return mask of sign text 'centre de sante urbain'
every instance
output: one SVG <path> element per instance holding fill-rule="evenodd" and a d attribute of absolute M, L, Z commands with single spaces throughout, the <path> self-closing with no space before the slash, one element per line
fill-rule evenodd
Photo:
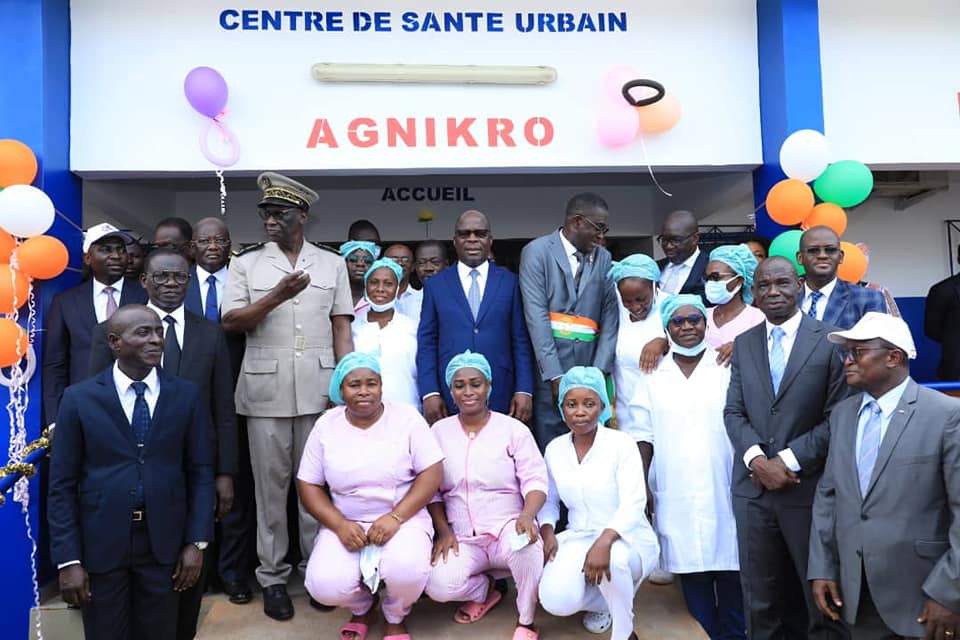
<path fill-rule="evenodd" d="M 298 31 L 321 32 L 447 32 L 451 33 L 478 32 L 500 33 L 509 31 L 531 33 L 627 32 L 627 12 L 517 12 L 513 13 L 474 11 L 440 12 L 392 11 L 352 11 L 279 10 L 238 8 L 227 8 L 219 13 L 219 25 L 225 31 Z"/>
<path fill-rule="evenodd" d="M 548 117 L 535 116 L 522 120 L 505 117 L 458 117 L 388 118 L 357 117 L 344 124 L 336 123 L 326 118 L 315 119 L 306 144 L 307 148 L 338 148 L 342 145 L 360 148 L 387 147 L 444 147 L 448 148 L 463 147 L 543 147 L 551 145 L 554 138 L 554 125 Z"/>

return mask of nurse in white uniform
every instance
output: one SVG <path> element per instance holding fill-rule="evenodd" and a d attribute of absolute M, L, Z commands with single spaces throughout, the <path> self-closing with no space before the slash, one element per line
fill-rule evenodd
<path fill-rule="evenodd" d="M 646 516 L 646 489 L 641 457 L 633 438 L 624 433 L 600 426 L 610 417 L 610 406 L 602 373 L 598 368 L 577 366 L 569 370 L 560 381 L 558 406 L 570 432 L 551 441 L 545 452 L 549 483 L 547 500 L 539 514 L 546 563 L 540 585 L 539 594 L 542 607 L 552 615 L 567 616 L 580 612 L 609 612 L 612 619 L 612 640 L 637 639 L 633 629 L 633 602 L 636 589 L 656 564 L 659 551 L 657 539 Z M 554 532 L 562 501 L 568 510 L 568 527 L 558 535 Z"/>

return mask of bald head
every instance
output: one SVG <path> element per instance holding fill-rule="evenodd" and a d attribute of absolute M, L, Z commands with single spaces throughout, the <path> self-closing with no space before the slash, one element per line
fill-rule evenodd
<path fill-rule="evenodd" d="M 488 219 L 482 212 L 475 210 L 468 210 L 460 215 L 455 226 L 454 239 L 454 245 L 458 259 L 470 268 L 474 268 L 489 260 L 492 243 L 492 236 Z"/>
<path fill-rule="evenodd" d="M 143 305 L 125 305 L 112 314 L 108 322 L 108 342 L 116 357 L 117 364 L 121 371 L 133 380 L 141 380 L 155 367 L 159 367 L 163 351 L 163 341 L 164 331 L 159 317 L 154 311 Z"/>
<path fill-rule="evenodd" d="M 772 324 L 778 325 L 793 317 L 798 312 L 802 286 L 796 268 L 792 262 L 780 256 L 772 256 L 759 264 L 755 271 L 754 294 L 757 305 Z"/>
<path fill-rule="evenodd" d="M 805 269 L 805 280 L 813 291 L 818 291 L 836 279 L 838 267 L 843 261 L 844 255 L 841 246 L 839 237 L 833 229 L 822 225 L 812 227 L 804 232 L 801 236 L 797 260 Z"/>
<path fill-rule="evenodd" d="M 142 319 L 146 319 L 151 316 L 159 322 L 159 318 L 156 313 L 145 305 L 135 304 L 128 304 L 118 308 L 107 321 L 107 329 L 108 335 L 113 334 L 120 334 L 133 322 Z"/>
<path fill-rule="evenodd" d="M 659 240 L 662 249 L 669 262 L 676 265 L 682 264 L 696 251 L 699 241 L 698 225 L 697 220 L 693 213 L 685 210 L 677 210 L 668 214 L 663 223 Z"/>
<path fill-rule="evenodd" d="M 200 220 L 194 225 L 192 239 L 194 247 L 194 259 L 198 265 L 209 273 L 215 273 L 222 269 L 227 263 L 231 246 L 231 239 L 229 229 L 224 221 L 217 217 L 208 217 Z"/>
<path fill-rule="evenodd" d="M 668 214 L 663 222 L 664 235 L 667 234 L 667 228 L 680 234 L 687 234 L 696 232 L 698 227 L 697 219 L 692 212 L 685 210 L 676 210 Z"/>
<path fill-rule="evenodd" d="M 472 220 L 470 221 L 477 220 L 483 223 L 488 230 L 490 229 L 489 221 L 486 215 L 482 212 L 478 210 L 467 210 L 460 214 L 455 224 L 455 228 L 459 228 L 465 221 Z"/>

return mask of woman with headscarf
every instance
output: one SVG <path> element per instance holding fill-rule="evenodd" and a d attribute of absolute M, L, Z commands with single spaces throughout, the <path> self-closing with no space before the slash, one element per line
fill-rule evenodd
<path fill-rule="evenodd" d="M 382 609 L 385 620 L 385 640 L 410 640 L 403 621 L 421 594 L 429 576 L 433 526 L 425 507 L 437 491 L 442 477 L 442 452 L 424 419 L 411 407 L 382 401 L 380 364 L 373 355 L 355 352 L 346 355 L 333 371 L 328 397 L 339 406 L 319 417 L 306 443 L 298 474 L 298 488 L 303 505 L 322 524 L 307 566 L 305 586 L 309 594 L 321 604 L 349 608 L 354 616 L 340 630 L 342 640 L 363 640 L 376 616 L 377 592 L 381 578 L 386 584 Z"/>
<path fill-rule="evenodd" d="M 711 251 L 705 271 L 705 295 L 708 301 L 715 305 L 706 311 L 706 341 L 709 346 L 718 351 L 721 363 L 728 363 L 732 354 L 733 342 L 736 337 L 764 320 L 764 314 L 758 308 L 751 306 L 753 300 L 752 289 L 757 260 L 750 248 L 746 244 L 720 246 Z"/>
<path fill-rule="evenodd" d="M 341 245 L 339 249 L 346 263 L 353 301 L 355 314 L 367 306 L 367 302 L 364 297 L 364 275 L 375 260 L 379 258 L 381 251 L 380 247 L 371 241 L 355 240 L 349 240 Z"/>
<path fill-rule="evenodd" d="M 529 428 L 517 420 L 488 408 L 487 401 L 491 391 L 492 375 L 490 364 L 483 355 L 468 351 L 452 358 L 446 369 L 445 378 L 459 413 L 436 422 L 432 428 L 444 454 L 443 477 L 437 499 L 428 506 L 437 534 L 432 556 L 433 570 L 426 587 L 427 596 L 438 602 L 459 601 L 464 603 L 457 610 L 453 620 L 463 624 L 477 622 L 503 598 L 495 588 L 493 572 L 512 575 L 517 586 L 518 621 L 512 640 L 537 640 L 538 632 L 534 624 L 538 588 L 543 568 L 543 550 L 536 518 L 545 501 L 548 483 L 546 466 Z"/>
<path fill-rule="evenodd" d="M 641 380 L 630 403 L 637 420 L 635 436 L 639 442 L 645 469 L 652 464 L 656 479 L 653 495 L 663 568 L 679 576 L 688 610 L 712 639 L 746 638 L 736 532 L 730 488 L 734 452 L 725 430 L 723 413 L 731 370 L 718 362 L 705 337 L 708 311 L 698 295 L 682 294 L 663 301 L 659 312 L 669 336 L 670 352 L 654 372 Z"/>
<path fill-rule="evenodd" d="M 598 368 L 577 366 L 570 369 L 560 380 L 558 405 L 570 433 L 551 440 L 545 452 L 549 482 L 548 498 L 539 515 L 546 563 L 539 590 L 541 606 L 553 615 L 568 616 L 580 611 L 595 612 L 609 611 L 612 622 L 611 640 L 636 639 L 633 629 L 633 600 L 637 587 L 656 565 L 659 551 L 657 539 L 645 514 L 647 494 L 641 458 L 633 439 L 627 434 L 601 426 L 611 415 L 602 372 Z M 554 533 L 561 501 L 568 509 L 568 527 L 558 535 Z"/>
<path fill-rule="evenodd" d="M 400 265 L 388 258 L 381 258 L 373 263 L 363 276 L 365 307 L 356 312 L 351 327 L 355 351 L 377 354 L 381 363 L 383 383 L 383 398 L 390 402 L 410 405 L 420 411 L 421 402 L 416 380 L 417 327 L 410 318 L 395 309 L 399 282 L 402 272 Z"/>

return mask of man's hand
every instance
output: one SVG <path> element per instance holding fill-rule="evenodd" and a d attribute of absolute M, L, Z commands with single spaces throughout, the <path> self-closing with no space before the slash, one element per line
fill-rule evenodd
<path fill-rule="evenodd" d="M 216 519 L 221 520 L 228 513 L 232 510 L 234 499 L 234 485 L 232 476 L 226 474 L 216 475 L 215 484 L 217 498 L 216 513 Z"/>
<path fill-rule="evenodd" d="M 441 395 L 436 394 L 423 399 L 423 404 L 424 416 L 428 423 L 431 425 L 443 418 L 447 417 L 446 407 Z"/>
<path fill-rule="evenodd" d="M 89 578 L 87 573 L 81 564 L 72 564 L 59 570 L 59 586 L 63 599 L 67 604 L 81 607 L 89 602 L 91 598 L 89 586 Z"/>
<path fill-rule="evenodd" d="M 193 543 L 188 543 L 183 548 L 178 558 L 172 578 L 174 582 L 174 591 L 180 592 L 185 591 L 192 587 L 197 581 L 201 572 L 203 561 L 203 554 Z"/>
<path fill-rule="evenodd" d="M 717 357 L 716 362 L 717 364 L 725 367 L 729 367 L 732 361 L 734 344 L 732 341 L 720 346 L 717 350 Z"/>
<path fill-rule="evenodd" d="M 652 339 L 643 347 L 638 365 L 643 373 L 650 373 L 656 369 L 664 355 L 669 351 L 669 344 L 666 338 L 661 337 Z"/>
<path fill-rule="evenodd" d="M 285 275 L 274 287 L 271 292 L 276 298 L 279 303 L 285 302 L 302 292 L 310 284 L 310 275 L 305 271 L 299 270 Z"/>
<path fill-rule="evenodd" d="M 552 393 L 553 403 L 556 406 L 559 401 L 559 390 L 561 377 L 551 379 L 551 389 Z"/>
<path fill-rule="evenodd" d="M 533 406 L 532 397 L 528 394 L 518 392 L 513 394 L 510 405 L 509 416 L 525 423 L 529 422 L 532 416 L 532 410 Z"/>
<path fill-rule="evenodd" d="M 817 607 L 825 616 L 834 621 L 840 621 L 840 616 L 839 612 L 843 604 L 840 598 L 840 592 L 839 587 L 834 580 L 818 580 L 812 581 L 812 590 Z"/>
<path fill-rule="evenodd" d="M 960 625 L 960 616 L 945 607 L 933 599 L 928 599 L 920 616 L 917 621 L 925 626 L 924 640 L 956 640 L 956 635 Z"/>
<path fill-rule="evenodd" d="M 750 463 L 750 468 L 754 477 L 759 479 L 764 488 L 770 491 L 779 491 L 792 485 L 799 484 L 800 481 L 796 474 L 787 468 L 782 459 L 778 456 L 769 459 L 763 456 L 756 456 Z"/>

